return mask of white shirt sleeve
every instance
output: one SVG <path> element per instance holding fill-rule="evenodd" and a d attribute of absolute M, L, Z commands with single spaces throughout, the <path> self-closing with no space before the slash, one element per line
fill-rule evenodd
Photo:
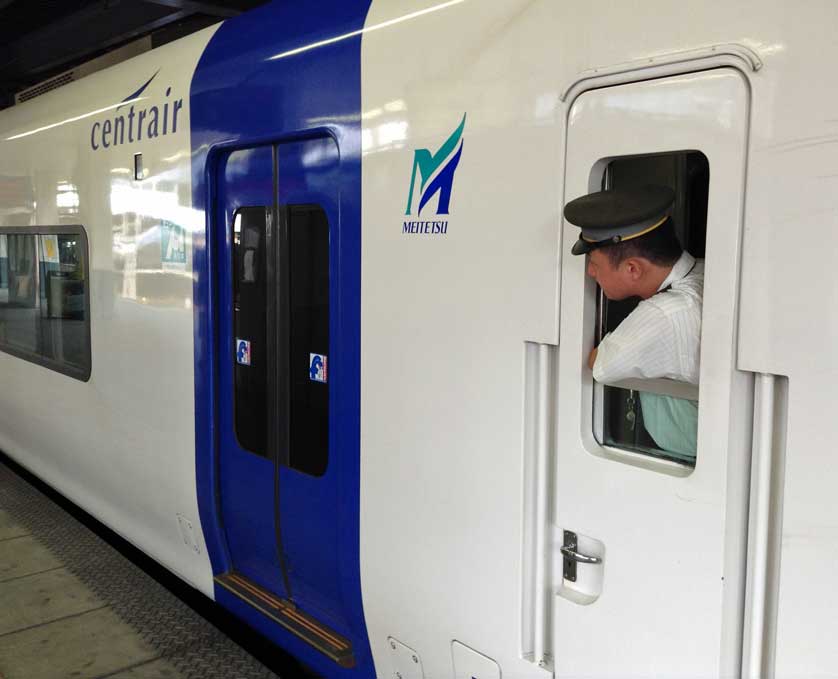
<path fill-rule="evenodd" d="M 629 316 L 624 319 L 617 328 L 603 339 L 599 346 L 593 370 L 593 378 L 599 382 L 612 382 L 632 378 L 648 379 L 657 378 L 683 379 L 680 359 L 672 325 L 667 315 L 655 304 L 642 301 Z"/>

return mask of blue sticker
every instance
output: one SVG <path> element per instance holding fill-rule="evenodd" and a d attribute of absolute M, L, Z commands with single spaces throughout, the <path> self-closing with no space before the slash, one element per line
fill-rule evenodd
<path fill-rule="evenodd" d="M 250 366 L 251 364 L 251 342 L 247 340 L 237 339 L 236 340 L 236 360 L 238 364 Z"/>
<path fill-rule="evenodd" d="M 328 368 L 327 367 L 327 356 L 318 354 L 310 353 L 310 360 L 309 375 L 311 381 L 327 383 Z"/>

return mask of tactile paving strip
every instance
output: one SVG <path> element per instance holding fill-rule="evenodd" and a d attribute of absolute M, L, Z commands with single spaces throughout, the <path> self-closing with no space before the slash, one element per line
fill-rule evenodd
<path fill-rule="evenodd" d="M 266 667 L 103 540 L 12 471 L 0 458 L 0 506 L 51 550 L 56 557 L 106 603 L 123 620 L 185 677 L 199 679 L 273 679 L 279 676 Z"/>

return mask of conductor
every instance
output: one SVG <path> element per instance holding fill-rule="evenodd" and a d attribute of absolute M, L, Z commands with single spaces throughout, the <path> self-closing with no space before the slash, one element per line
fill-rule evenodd
<path fill-rule="evenodd" d="M 640 188 L 608 190 L 582 196 L 566 204 L 564 214 L 567 221 L 581 228 L 581 235 L 572 248 L 573 255 L 587 255 L 587 274 L 596 280 L 606 297 L 612 301 L 638 296 L 641 300 L 631 313 L 591 351 L 588 362 L 596 381 L 608 383 L 630 378 L 666 378 L 698 385 L 703 285 L 703 264 L 681 248 L 673 227 L 671 213 L 675 193 L 666 186 L 651 185 Z M 694 401 L 649 393 L 639 392 L 644 426 L 659 448 L 688 460 L 694 460 L 696 452 L 698 404 Z"/>

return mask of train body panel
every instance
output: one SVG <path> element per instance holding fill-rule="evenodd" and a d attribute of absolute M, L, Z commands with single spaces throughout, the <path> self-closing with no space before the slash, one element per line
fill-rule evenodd
<path fill-rule="evenodd" d="M 11 189 L 3 206 L 2 226 L 23 227 L 84 226 L 89 246 L 90 350 L 92 357 L 89 382 L 78 381 L 0 352 L 1 369 L 10 388 L 3 406 L 3 448 L 73 500 L 208 595 L 212 595 L 211 573 L 195 493 L 193 335 L 191 235 L 203 227 L 203 215 L 191 209 L 189 89 L 196 63 L 214 30 L 210 29 L 178 43 L 143 55 L 119 68 L 107 70 L 5 112 L 1 122 L 0 174 Z M 143 170 L 151 180 L 134 182 L 134 153 L 142 153 Z"/>
<path fill-rule="evenodd" d="M 507 1 L 475 12 L 465 3 L 430 12 L 364 38 L 364 170 L 362 292 L 362 556 L 366 615 L 372 647 L 384 674 L 392 653 L 387 640 L 392 636 L 420 654 L 426 676 L 450 676 L 453 638 L 498 661 L 506 677 L 541 677 L 548 673 L 522 656 L 522 547 L 524 543 L 524 411 L 526 342 L 557 343 L 559 247 L 554 225 L 560 221 L 562 134 L 553 68 L 559 48 L 551 38 L 559 20 L 546 4 Z M 427 3 L 374 3 L 367 25 L 380 25 L 428 7 Z M 432 178 L 444 174 L 445 163 L 456 164 L 446 211 L 441 193 L 433 194 Z M 445 159 L 434 173 L 414 163 L 422 148 Z M 462 135 L 447 154 L 440 150 L 462 124 Z M 392 616 L 392 611 L 424 610 L 423 616 Z M 419 31 L 433 41 L 411 39 Z"/>
<path fill-rule="evenodd" d="M 627 3 L 607 10 L 582 2 L 373 1 L 308 7 L 276 2 L 0 114 L 0 238 L 0 310 L 38 308 L 42 319 L 76 320 L 69 263 L 48 256 L 49 227 L 83 225 L 88 249 L 89 374 L 50 370 L 65 351 L 52 333 L 46 365 L 0 351 L 0 448 L 179 575 L 327 676 L 637 676 L 830 675 L 838 665 L 828 622 L 836 605 L 827 565 L 838 558 L 832 472 L 824 457 L 836 432 L 823 413 L 836 370 L 829 256 L 838 244 L 833 165 L 838 99 L 830 87 L 835 10 L 828 5 Z M 688 229 L 681 234 L 705 259 L 707 281 L 696 463 L 622 444 L 610 428 L 634 430 L 634 393 L 671 387 L 633 383 L 620 402 L 583 368 L 587 350 L 610 313 L 568 248 L 576 231 L 562 221 L 562 204 L 586 191 L 645 179 L 672 182 Z M 17 254 L 36 233 L 43 287 L 31 294 Z M 603 563 L 570 565 L 558 549 L 570 541 Z M 72 229 L 56 231 L 59 245 L 75 248 Z M 614 426 L 616 403 L 632 417 Z M 236 581 L 259 594 L 248 601 Z"/>
<path fill-rule="evenodd" d="M 817 289 L 832 289 L 828 270 L 771 273 L 772 262 L 787 261 L 786 229 L 801 233 L 816 213 L 820 242 L 833 242 L 824 232 L 834 219 L 827 144 L 835 129 L 824 112 L 835 109 L 835 96 L 822 88 L 810 93 L 805 83 L 826 80 L 830 61 L 806 57 L 830 49 L 814 6 L 792 16 L 780 2 L 769 8 L 706 6 L 683 17 L 684 8 L 667 3 L 623 7 L 611 14 L 583 4 L 560 11 L 543 3 L 503 3 L 475 12 L 460 4 L 410 20 L 414 28 L 422 22 L 435 41 L 409 40 L 404 26 L 370 34 L 365 41 L 364 73 L 377 72 L 364 93 L 365 130 L 371 145 L 364 157 L 363 413 L 369 413 L 362 426 L 362 538 L 367 617 L 376 657 L 387 657 L 385 629 L 373 630 L 390 607 L 431 609 L 433 616 L 400 620 L 392 634 L 418 649 L 436 647 L 438 655 L 421 659 L 441 673 L 450 660 L 441 650 L 441 638 L 468 640 L 516 675 L 525 672 L 526 581 L 531 563 L 508 545 L 527 545 L 526 397 L 525 342 L 558 343 L 558 242 L 543 226 L 559 220 L 563 196 L 565 125 L 579 79 L 624 72 L 606 85 L 660 76 L 659 64 L 693 58 L 698 72 L 703 57 L 730 44 L 745 46 L 762 60 L 758 71 L 743 62 L 750 102 L 745 126 L 747 179 L 739 189 L 743 198 L 741 276 L 733 275 L 731 293 L 742 292 L 733 327 L 740 370 L 790 376 L 789 361 L 808 360 L 789 347 L 803 344 L 812 304 L 800 304 Z M 777 449 L 810 451 L 787 467 L 796 497 L 785 496 L 786 518 L 813 539 L 783 546 L 783 556 L 808 572 L 818 572 L 817 554 L 835 554 L 834 523 L 814 507 L 828 507 L 832 475 L 826 472 L 814 486 L 805 480 L 824 444 L 816 443 L 820 410 L 788 414 L 788 433 L 777 432 Z M 799 662 L 809 668 L 837 666 L 826 643 L 820 644 L 816 660 L 802 651 L 822 636 L 820 623 L 800 625 L 806 610 L 821 609 L 821 588 L 794 569 L 783 574 L 778 592 L 776 641 L 770 644 L 778 672 L 792 673 Z M 468 115 L 449 215 L 398 216 L 407 196 L 415 151 L 440 149 L 464 113 Z M 730 534 L 718 576 L 744 553 L 742 506 L 722 508 Z M 401 587 L 401 574 L 386 567 L 394 559 L 410 566 L 411 579 L 422 580 L 422 573 L 450 574 L 448 587 L 426 578 L 428 589 Z M 719 629 L 719 673 L 730 671 L 739 663 L 738 645 Z M 395 9 L 377 2 L 369 15 L 374 26 L 427 5 Z M 400 228 L 408 220 L 446 221 L 446 236 Z M 729 501 L 749 491 L 741 485 L 748 466 L 728 470 Z M 750 437 L 751 410 L 741 403 L 738 437 Z M 399 484 L 398 501 L 391 505 L 387 489 L 407 471 L 411 481 Z M 827 382 L 798 387 L 809 394 L 828 394 Z M 793 323 L 781 310 L 778 298 L 795 307 Z M 776 190 L 784 175 L 795 185 L 790 191 Z M 394 400 L 389 393 L 395 380 L 403 397 Z M 707 102 L 727 116 L 724 101 Z M 777 215 L 795 214 L 781 229 Z M 770 564 L 771 577 L 781 578 L 778 563 Z M 728 593 L 734 607 L 743 590 Z M 561 656 L 561 639 L 554 639 L 554 654 Z M 637 113 L 654 118 L 654 105 Z M 467 618 L 468 635 L 456 635 Z M 827 331 L 811 341 L 830 341 Z M 818 487 L 817 502 L 805 496 Z M 398 276 L 399 287 L 383 285 Z M 802 248 L 821 248 L 808 239 Z M 506 585 L 492 588 L 482 578 Z"/>

